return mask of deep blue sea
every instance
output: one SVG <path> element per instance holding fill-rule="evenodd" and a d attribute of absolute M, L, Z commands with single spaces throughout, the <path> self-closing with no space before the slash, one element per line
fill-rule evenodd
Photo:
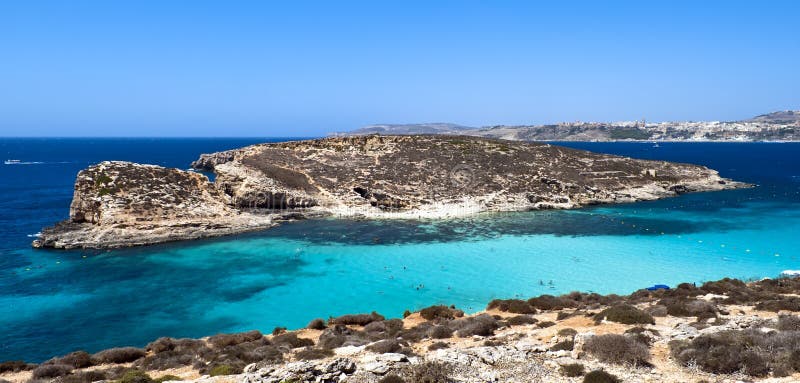
<path fill-rule="evenodd" d="M 259 233 L 224 238 L 109 251 L 68 251 L 34 250 L 28 245 L 39 229 L 67 217 L 75 174 L 87 165 L 104 160 L 126 160 L 184 168 L 201 153 L 239 147 L 267 139 L 0 139 L 0 157 L 22 160 L 23 164 L 0 166 L 0 334 L 0 360 L 21 359 L 34 362 L 82 348 L 90 352 L 121 345 L 141 346 L 161 336 L 192 337 L 253 329 L 269 332 L 276 326 L 302 327 L 312 318 L 376 310 L 389 317 L 436 303 L 454 304 L 468 311 L 480 310 L 493 298 L 565 293 L 573 290 L 625 293 L 658 283 L 699 282 L 725 277 L 750 278 L 774 277 L 785 269 L 800 269 L 800 143 L 662 143 L 658 149 L 647 143 L 564 143 L 572 147 L 629 156 L 702 164 L 717 169 L 725 176 L 759 185 L 752 189 L 693 194 L 660 201 L 572 210 L 480 215 L 466 219 L 443 221 L 375 221 L 319 220 L 292 223 Z"/>

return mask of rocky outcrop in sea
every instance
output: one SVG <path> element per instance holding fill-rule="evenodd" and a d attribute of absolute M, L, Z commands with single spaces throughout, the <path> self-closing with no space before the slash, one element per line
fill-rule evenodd
<path fill-rule="evenodd" d="M 712 191 L 743 187 L 747 185 L 720 177 L 717 172 L 702 166 L 645 160 L 595 153 L 540 143 L 529 143 L 460 136 L 373 136 L 342 137 L 264 144 L 200 156 L 192 165 L 196 170 L 212 170 L 216 176 L 213 183 L 200 173 L 125 162 L 103 162 L 81 171 L 77 178 L 68 220 L 44 230 L 32 246 L 60 248 L 109 248 L 224 235 L 267 228 L 282 220 L 321 216 L 376 218 L 447 218 L 492 211 L 520 211 L 536 209 L 570 209 L 590 205 L 659 199 L 689 192 Z"/>

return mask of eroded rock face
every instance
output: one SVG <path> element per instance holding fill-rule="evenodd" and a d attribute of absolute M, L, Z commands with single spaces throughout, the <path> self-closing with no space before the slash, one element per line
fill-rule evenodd
<path fill-rule="evenodd" d="M 245 214 L 229 206 L 227 197 L 222 193 L 201 174 L 156 166 L 114 161 L 97 164 L 81 171 L 77 176 L 69 220 L 44 230 L 41 237 L 32 244 L 36 247 L 72 248 L 77 247 L 113 247 L 145 244 L 234 233 L 270 225 L 270 217 Z"/>
<path fill-rule="evenodd" d="M 718 190 L 747 186 L 718 176 L 716 171 L 701 166 L 642 160 L 594 153 L 539 143 L 527 143 L 459 136 L 349 136 L 303 141 L 263 144 L 217 153 L 205 154 L 192 164 L 194 168 L 214 171 L 217 177 L 212 185 L 203 174 L 123 162 L 104 162 L 81 171 L 76 181 L 69 220 L 44 230 L 33 246 L 62 248 L 127 246 L 229 234 L 269 227 L 276 218 L 325 214 L 385 218 L 450 217 L 488 211 L 514 211 L 557 208 L 574 208 L 592 204 L 651 200 L 689 192 Z"/>
<path fill-rule="evenodd" d="M 509 211 L 552 208 L 573 208 L 591 204 L 650 200 L 688 192 L 727 189 L 743 185 L 719 177 L 716 171 L 700 166 L 641 160 L 593 153 L 538 143 L 526 143 L 458 136 L 352 136 L 258 145 L 224 153 L 225 162 L 214 162 L 218 187 L 233 200 L 233 206 L 275 208 L 318 207 L 338 215 L 390 216 L 449 216 L 478 211 Z M 195 165 L 202 168 L 217 155 L 204 155 Z"/>
<path fill-rule="evenodd" d="M 223 194 L 210 184 L 207 178 L 200 174 L 150 165 L 142 165 L 125 162 L 104 162 L 79 172 L 77 177 L 74 196 L 70 209 L 70 221 L 77 223 L 85 222 L 95 224 L 128 224 L 176 219 L 216 218 L 221 213 L 230 212 Z"/>

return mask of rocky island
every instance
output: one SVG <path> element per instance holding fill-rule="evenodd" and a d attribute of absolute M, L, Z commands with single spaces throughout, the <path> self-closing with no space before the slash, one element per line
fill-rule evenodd
<path fill-rule="evenodd" d="M 78 173 L 69 219 L 44 230 L 32 246 L 59 248 L 110 248 L 225 235 L 267 228 L 282 220 L 319 216 L 378 218 L 446 218 L 491 211 L 520 211 L 536 209 L 571 209 L 589 205 L 659 199 L 689 192 L 712 191 L 748 186 L 720 177 L 717 172 L 702 166 L 635 159 L 560 147 L 555 145 L 463 136 L 423 135 L 395 136 L 366 135 L 262 144 L 202 156 L 191 165 L 194 169 L 215 172 L 215 182 L 196 172 L 124 162 L 102 162 Z"/>

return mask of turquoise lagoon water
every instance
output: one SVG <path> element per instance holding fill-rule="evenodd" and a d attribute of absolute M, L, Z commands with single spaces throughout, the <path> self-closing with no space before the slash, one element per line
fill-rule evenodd
<path fill-rule="evenodd" d="M 119 345 L 141 346 L 160 336 L 197 337 L 215 333 L 257 329 L 268 333 L 274 326 L 302 327 L 312 318 L 375 310 L 387 316 L 399 316 L 403 311 L 439 303 L 454 304 L 470 312 L 482 309 L 490 299 L 564 293 L 575 290 L 625 294 L 656 283 L 700 282 L 725 277 L 750 278 L 775 277 L 784 269 L 800 269 L 800 144 L 663 144 L 657 149 L 648 144 L 571 143 L 576 147 L 639 157 L 699 163 L 719 169 L 723 175 L 760 185 L 752 189 L 686 195 L 667 200 L 575 210 L 483 215 L 451 221 L 384 221 L 316 220 L 286 224 L 272 230 L 227 238 L 109 251 L 46 251 L 29 249 L 27 236 L 43 225 L 65 217 L 74 173 L 86 163 L 57 166 L 56 159 L 40 153 L 42 166 L 4 167 L 2 191 L 8 197 L 2 202 L 6 231 L 0 261 L 0 325 L 3 329 L 0 358 L 36 361 L 78 349 L 93 351 Z M 183 166 L 201 152 L 240 146 L 244 141 L 174 140 L 164 144 L 166 155 L 150 154 L 150 160 L 170 166 Z M 148 162 L 148 153 L 133 149 L 153 146 L 152 141 L 106 141 L 102 150 L 84 151 L 89 163 L 99 156 Z M 4 146 L 18 148 L 14 158 L 23 157 L 28 141 L 7 141 Z M 83 147 L 88 143 L 75 140 L 60 145 Z"/>

